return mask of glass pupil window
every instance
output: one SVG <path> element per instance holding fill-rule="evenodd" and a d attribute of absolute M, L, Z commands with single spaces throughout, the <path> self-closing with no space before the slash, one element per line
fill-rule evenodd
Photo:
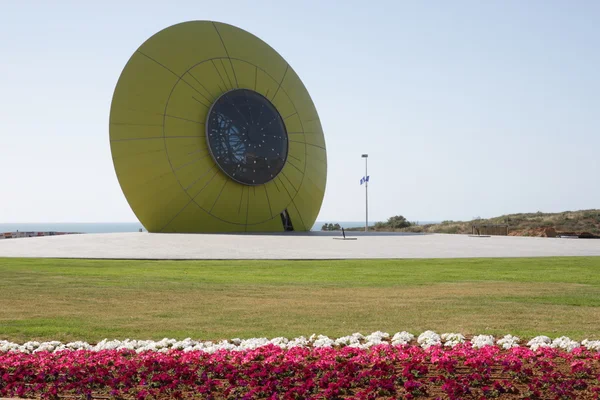
<path fill-rule="evenodd" d="M 268 99 L 256 92 L 245 89 L 237 89 L 228 92 L 219 97 L 213 105 L 209 113 L 206 128 L 207 141 L 211 153 L 215 161 L 224 173 L 237 182 L 249 185 L 257 185 L 266 183 L 275 178 L 285 165 L 288 148 L 288 138 L 283 120 L 274 106 Z"/>

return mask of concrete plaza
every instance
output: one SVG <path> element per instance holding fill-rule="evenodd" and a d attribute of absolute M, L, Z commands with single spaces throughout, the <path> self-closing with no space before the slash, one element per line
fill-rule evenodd
<path fill-rule="evenodd" d="M 393 258 L 459 258 L 482 257 L 535 257 L 558 256 L 600 256 L 600 240 L 588 239 L 537 238 L 504 236 L 472 237 L 465 235 L 381 233 L 350 232 L 347 236 L 356 240 L 340 240 L 340 233 L 318 232 L 275 234 L 163 234 L 137 233 L 83 234 L 0 240 L 0 257 L 84 258 L 99 259 L 350 259 Z"/>

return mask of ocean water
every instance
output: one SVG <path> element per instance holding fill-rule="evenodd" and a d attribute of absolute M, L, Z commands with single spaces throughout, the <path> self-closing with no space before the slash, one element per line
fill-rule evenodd
<path fill-rule="evenodd" d="M 46 231 L 67 232 L 90 233 L 107 233 L 130 232 L 137 232 L 141 229 L 146 232 L 140 222 L 118 222 L 116 223 L 0 223 L 0 232 L 33 232 Z M 364 227 L 364 221 L 316 221 L 311 230 L 314 231 L 319 231 L 324 223 L 337 223 L 344 228 Z M 431 223 L 434 221 L 420 221 L 419 224 Z M 370 225 L 375 224 L 376 220 L 368 224 Z"/>
<path fill-rule="evenodd" d="M 141 229 L 145 230 L 140 222 L 125 222 L 123 223 L 0 223 L 0 232 L 17 232 L 15 231 L 26 232 L 50 231 L 63 232 L 92 233 L 106 233 L 129 232 L 137 232 Z"/>

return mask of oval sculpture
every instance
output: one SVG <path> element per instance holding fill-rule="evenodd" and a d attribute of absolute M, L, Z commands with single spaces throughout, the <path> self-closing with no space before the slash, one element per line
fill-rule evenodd
<path fill-rule="evenodd" d="M 317 111 L 306 89 L 297 74 L 277 52 L 257 37 L 235 26 L 209 21 L 190 21 L 166 28 L 148 39 L 131 57 L 120 76 L 112 100 L 110 116 L 110 144 L 115 171 L 126 199 L 139 220 L 149 232 L 273 232 L 289 230 L 309 231 L 318 216 L 325 190 L 327 169 L 325 140 Z"/>

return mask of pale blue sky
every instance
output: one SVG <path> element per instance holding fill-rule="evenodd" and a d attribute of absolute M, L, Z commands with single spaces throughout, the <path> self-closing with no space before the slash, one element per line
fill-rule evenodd
<path fill-rule="evenodd" d="M 361 220 L 364 216 L 364 187 L 358 184 L 365 167 L 360 153 L 369 152 L 370 218 L 377 221 L 399 213 L 411 220 L 469 219 L 474 216 L 490 217 L 506 213 L 600 208 L 600 119 L 600 2 L 596 1 L 280 1 L 59 1 L 3 1 L 0 17 L 0 154 L 3 170 L 0 176 L 0 222 L 95 222 L 136 221 L 114 175 L 108 139 L 108 118 L 112 92 L 123 66 L 139 45 L 157 31 L 175 23 L 196 19 L 221 21 L 241 27 L 269 43 L 292 65 L 308 88 L 320 114 L 328 149 L 328 185 L 319 220 Z"/>

